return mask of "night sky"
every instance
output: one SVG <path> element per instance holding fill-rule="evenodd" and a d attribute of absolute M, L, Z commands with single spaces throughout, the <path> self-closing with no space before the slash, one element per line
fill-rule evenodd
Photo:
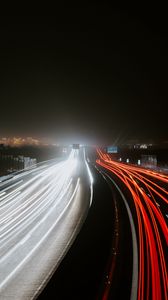
<path fill-rule="evenodd" d="M 167 11 L 165 7 L 139 7 L 115 8 L 106 4 L 93 4 L 91 0 L 89 6 L 64 6 L 56 8 L 54 16 L 1 16 L 0 29 L 0 136 L 20 136 L 49 137 L 56 141 L 74 141 L 96 143 L 111 143 L 117 141 L 121 142 L 136 138 L 145 141 L 149 140 L 168 139 L 168 111 L 166 107 L 168 100 L 168 38 Z"/>

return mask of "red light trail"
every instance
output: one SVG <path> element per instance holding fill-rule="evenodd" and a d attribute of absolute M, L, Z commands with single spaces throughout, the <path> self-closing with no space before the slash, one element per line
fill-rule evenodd
<path fill-rule="evenodd" d="M 166 221 L 167 216 L 164 212 L 164 209 L 168 203 L 168 191 L 162 186 L 168 184 L 168 176 L 134 166 L 121 163 L 111 160 L 110 155 L 103 153 L 100 149 L 96 149 L 99 157 L 96 162 L 100 166 L 111 172 L 117 176 L 131 193 L 136 214 L 137 232 L 139 258 L 138 275 L 138 289 L 137 300 L 146 300 L 150 299 L 155 300 L 168 300 L 167 291 L 168 285 L 167 270 L 165 249 L 168 245 L 168 231 Z"/>

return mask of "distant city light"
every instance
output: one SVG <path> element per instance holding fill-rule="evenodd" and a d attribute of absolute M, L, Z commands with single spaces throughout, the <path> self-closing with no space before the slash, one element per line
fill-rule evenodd
<path fill-rule="evenodd" d="M 140 149 L 147 149 L 148 148 L 147 144 L 142 144 L 141 146 L 140 144 Z"/>
<path fill-rule="evenodd" d="M 24 137 L 26 138 L 20 137 L 0 137 L 0 145 L 16 147 L 21 146 L 27 145 L 36 146 L 41 146 L 39 145 L 45 146 L 49 145 L 48 142 L 46 143 L 47 142 L 43 139 L 39 139 L 31 137 Z M 55 143 L 54 145 L 56 145 Z M 53 143 L 52 144 L 53 146 Z"/>

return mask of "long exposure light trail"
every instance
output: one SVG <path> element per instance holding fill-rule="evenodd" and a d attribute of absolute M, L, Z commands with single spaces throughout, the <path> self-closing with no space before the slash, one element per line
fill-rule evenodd
<path fill-rule="evenodd" d="M 99 149 L 97 149 L 99 156 L 97 163 L 100 166 L 111 172 L 120 180 L 131 193 L 136 213 L 134 222 L 137 224 L 137 233 L 139 244 L 139 251 L 138 290 L 137 299 L 140 300 L 142 299 L 147 300 L 147 299 L 158 300 L 168 299 L 168 286 L 166 253 L 168 242 L 168 234 L 166 213 L 168 200 L 168 190 L 164 187 L 168 182 L 168 176 L 154 172 L 136 167 L 137 166 L 128 165 L 111 160 L 110 156 L 104 153 Z"/>
<path fill-rule="evenodd" d="M 90 190 L 91 180 L 88 179 L 90 175 L 85 158 L 84 153 L 79 155 L 79 150 L 72 149 L 71 153 L 67 159 L 56 163 L 52 161 L 41 166 L 14 176 L 8 180 L 0 183 L 0 269 L 4 271 L 0 273 L 0 298 L 9 298 L 11 294 L 13 299 L 31 299 L 37 294 L 53 271 L 59 263 L 67 251 L 76 235 L 82 223 L 90 204 L 91 198 Z M 85 202 L 81 200 L 84 196 L 85 192 Z"/>

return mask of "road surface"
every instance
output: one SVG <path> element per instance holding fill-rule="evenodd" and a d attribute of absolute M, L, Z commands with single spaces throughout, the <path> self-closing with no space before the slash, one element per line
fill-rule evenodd
<path fill-rule="evenodd" d="M 110 286 L 111 299 L 121 299 L 130 300 L 130 296 L 132 273 L 132 254 L 131 233 L 128 215 L 118 191 L 111 187 L 94 165 L 92 165 L 89 153 L 87 152 L 87 157 L 93 178 L 93 200 L 84 223 L 79 233 L 72 246 L 45 288 L 39 296 L 38 300 L 51 299 L 64 300 L 68 299 L 79 300 L 96 300 L 109 299 L 104 297 L 104 289 L 107 291 Z"/>
<path fill-rule="evenodd" d="M 124 164 L 111 160 L 108 154 L 103 153 L 100 149 L 97 149 L 99 157 L 97 160 L 97 166 L 101 173 L 110 181 L 112 186 L 116 188 L 120 194 L 125 205 L 129 217 L 132 235 L 133 253 L 132 281 L 131 288 L 130 299 L 145 300 L 149 299 L 158 300 L 168 299 L 167 261 L 168 231 L 167 227 L 168 221 L 168 187 L 168 176 L 127 164 Z M 110 291 L 110 287 L 105 287 L 102 299 L 109 299 Z"/>
<path fill-rule="evenodd" d="M 92 184 L 90 171 L 83 151 L 73 149 L 68 158 L 62 161 L 51 161 L 45 162 L 37 167 L 17 174 L 11 178 L 0 183 L 0 283 L 0 299 L 31 299 L 36 298 L 57 268 L 78 234 L 85 219 L 92 200 Z"/>

